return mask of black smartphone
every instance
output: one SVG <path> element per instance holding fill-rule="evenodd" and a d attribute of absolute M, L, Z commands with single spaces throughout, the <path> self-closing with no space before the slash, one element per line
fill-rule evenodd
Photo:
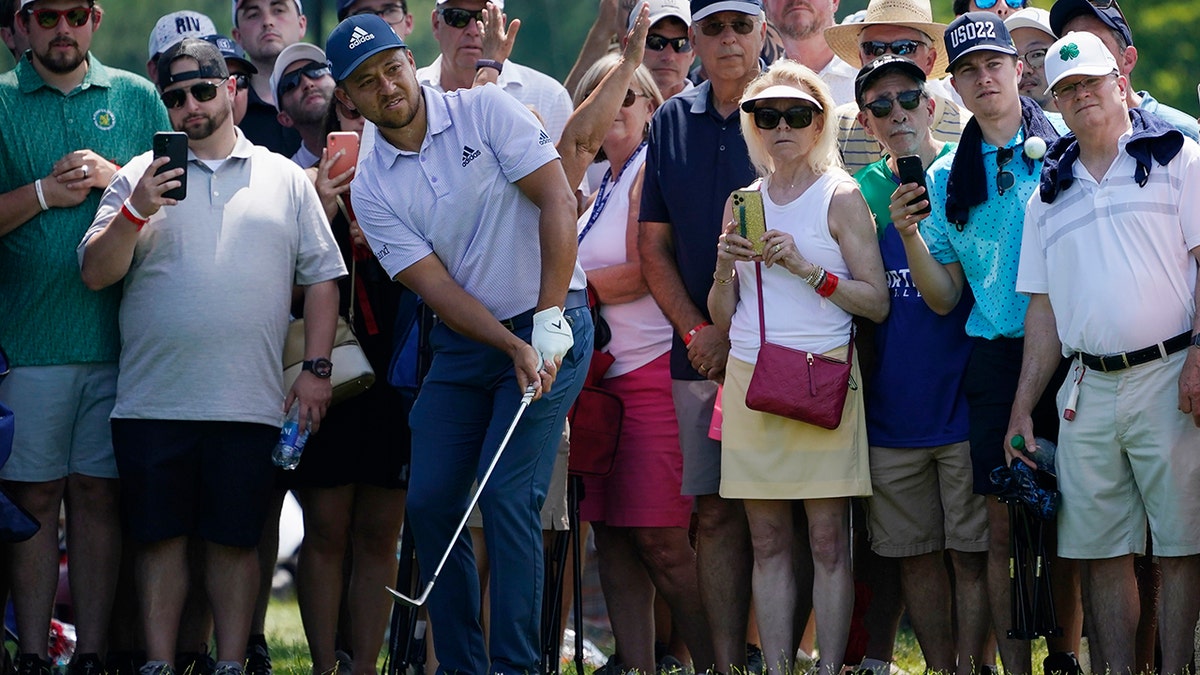
<path fill-rule="evenodd" d="M 915 155 L 897 157 L 897 169 L 901 184 L 915 183 L 927 189 L 924 168 L 920 157 Z M 925 207 L 913 215 L 930 214 L 931 206 L 927 203 Z M 922 200 L 929 200 L 928 191 L 926 193 L 908 203 L 911 205 Z"/>
<path fill-rule="evenodd" d="M 164 193 L 164 197 L 177 200 L 182 200 L 186 198 L 187 190 L 187 164 L 188 138 L 185 132 L 156 132 L 153 138 L 153 154 L 156 159 L 160 157 L 168 157 L 169 161 L 156 171 L 157 175 L 176 168 L 183 169 L 184 173 L 176 179 L 180 181 L 181 185 Z"/>

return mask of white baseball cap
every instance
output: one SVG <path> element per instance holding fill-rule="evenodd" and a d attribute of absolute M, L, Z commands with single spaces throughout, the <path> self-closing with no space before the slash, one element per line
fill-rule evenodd
<path fill-rule="evenodd" d="M 153 59 L 181 40 L 188 37 L 200 38 L 218 33 L 211 19 L 205 15 L 191 10 L 182 10 L 167 14 L 158 19 L 150 35 L 148 53 L 149 59 Z"/>
<path fill-rule="evenodd" d="M 300 61 L 312 61 L 326 66 L 328 62 L 325 52 L 320 48 L 312 44 L 300 42 L 288 46 L 277 56 L 273 71 L 269 79 L 270 90 L 276 95 L 276 109 L 280 108 L 279 94 L 277 90 L 280 81 L 290 66 Z"/>
<path fill-rule="evenodd" d="M 1049 94 L 1055 85 L 1065 78 L 1078 75 L 1101 76 L 1119 71 L 1115 58 L 1097 35 L 1086 32 L 1070 32 L 1055 42 L 1048 48 L 1045 58 L 1045 75 L 1048 83 L 1046 93 Z"/>
<path fill-rule="evenodd" d="M 1052 37 L 1056 37 L 1050 25 L 1050 12 L 1041 8 L 1027 7 L 1012 14 L 1004 20 L 1005 25 L 1009 32 L 1019 28 L 1031 28 L 1047 34 Z"/>
<path fill-rule="evenodd" d="M 644 0 L 644 2 L 636 2 L 629 16 L 627 30 L 632 30 L 639 14 L 642 4 L 649 4 L 649 26 L 653 25 L 664 18 L 673 17 L 680 19 L 687 26 L 691 26 L 691 12 L 689 4 L 684 0 Z"/>

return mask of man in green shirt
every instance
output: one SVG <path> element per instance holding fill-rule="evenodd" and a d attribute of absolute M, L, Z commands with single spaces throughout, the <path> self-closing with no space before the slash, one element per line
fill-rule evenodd
<path fill-rule="evenodd" d="M 108 418 L 114 402 L 119 341 L 117 318 L 120 288 L 94 293 L 82 284 L 75 249 L 91 221 L 103 191 L 119 164 L 150 148 L 153 131 L 170 129 L 166 112 L 151 84 L 135 75 L 103 66 L 88 50 L 102 19 L 102 9 L 89 0 L 19 0 L 13 29 L 31 45 L 12 71 L 0 76 L 0 318 L 0 339 L 12 362 L 12 374 L 0 387 L 0 397 L 16 412 L 17 425 L 12 456 L 0 473 L 11 496 L 43 524 L 31 540 L 12 547 L 11 581 L 19 638 L 18 674 L 49 675 L 51 664 L 46 660 L 48 628 L 58 576 L 58 515 L 66 496 L 68 549 L 78 642 L 71 674 L 101 668 L 120 555 L 117 476 Z"/>

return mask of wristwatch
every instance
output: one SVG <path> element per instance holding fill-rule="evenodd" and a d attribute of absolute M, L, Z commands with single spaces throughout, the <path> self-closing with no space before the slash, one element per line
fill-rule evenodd
<path fill-rule="evenodd" d="M 498 73 L 502 73 L 503 69 L 503 64 L 502 62 L 490 59 L 478 59 L 475 64 L 475 68 L 477 71 L 483 68 L 494 68 Z"/>
<path fill-rule="evenodd" d="M 317 377 L 321 379 L 329 379 L 332 374 L 333 364 L 328 358 L 318 358 L 311 360 L 302 361 L 302 371 L 307 371 L 311 372 Z"/>

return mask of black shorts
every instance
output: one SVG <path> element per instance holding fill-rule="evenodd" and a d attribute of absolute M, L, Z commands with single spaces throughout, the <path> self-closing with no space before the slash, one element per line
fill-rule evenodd
<path fill-rule="evenodd" d="M 1005 465 L 1004 444 L 1019 380 L 1023 354 L 1023 339 L 1006 338 L 988 339 L 976 338 L 967 368 L 964 386 L 969 406 L 970 442 L 973 476 L 973 491 L 977 494 L 989 495 L 997 492 L 989 477 L 993 469 Z M 1068 373 L 1070 360 L 1063 358 L 1034 409 L 1032 416 L 1036 436 L 1057 442 L 1059 420 L 1054 397 Z"/>
<path fill-rule="evenodd" d="M 264 424 L 228 422 L 124 419 L 113 419 L 112 424 L 114 450 L 121 479 L 122 518 L 127 531 L 136 541 L 151 543 L 181 536 L 196 536 L 213 543 L 244 548 L 257 547 L 263 528 L 275 472 L 270 456 L 280 434 L 277 428 Z"/>

